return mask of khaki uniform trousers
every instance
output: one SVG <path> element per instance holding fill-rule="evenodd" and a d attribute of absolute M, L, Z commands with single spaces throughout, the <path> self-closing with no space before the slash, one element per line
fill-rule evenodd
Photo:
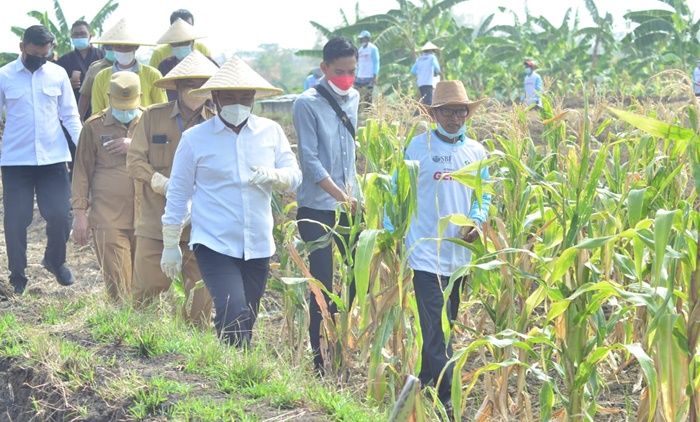
<path fill-rule="evenodd" d="M 170 289 L 171 281 L 161 270 L 160 263 L 164 243 L 160 240 L 136 236 L 136 256 L 134 266 L 133 297 L 138 307 L 151 303 L 157 299 L 161 293 Z M 201 275 L 194 255 L 186 243 L 181 243 L 180 246 L 183 253 L 183 265 L 182 269 L 186 299 L 186 305 L 183 310 L 183 315 L 186 320 L 204 328 L 209 326 L 211 317 L 212 301 L 208 291 L 203 283 Z"/>
<path fill-rule="evenodd" d="M 136 240 L 135 242 L 134 230 L 130 229 L 93 229 L 93 236 L 97 258 L 100 266 L 108 295 L 113 301 L 118 302 L 123 301 L 131 296 L 131 292 L 133 268 Z"/>

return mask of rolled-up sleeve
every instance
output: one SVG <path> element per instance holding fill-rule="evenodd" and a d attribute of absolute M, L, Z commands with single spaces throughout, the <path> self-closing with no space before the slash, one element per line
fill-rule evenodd
<path fill-rule="evenodd" d="M 82 126 L 74 93 L 69 80 L 67 76 L 64 73 L 61 84 L 61 94 L 58 103 L 59 118 L 71 137 L 72 142 L 76 145 L 78 145 Z"/>
<path fill-rule="evenodd" d="M 162 225 L 182 225 L 188 213 L 188 203 L 191 199 L 194 191 L 195 175 L 196 165 L 194 152 L 188 140 L 187 134 L 185 132 L 176 151 L 173 164 L 167 191 L 165 213 L 162 218 Z"/>
<path fill-rule="evenodd" d="M 318 147 L 317 124 L 315 116 L 311 108 L 306 99 L 300 98 L 294 102 L 293 109 L 293 121 L 298 139 L 299 155 L 302 173 L 311 178 L 315 184 L 331 176 L 324 167 L 319 158 Z"/>
<path fill-rule="evenodd" d="M 288 140 L 284 132 L 281 127 L 277 126 L 277 138 L 275 156 L 275 168 L 288 174 L 290 177 L 291 182 L 288 191 L 294 191 L 301 184 L 302 174 L 297 162 L 295 154 L 292 151 Z"/>

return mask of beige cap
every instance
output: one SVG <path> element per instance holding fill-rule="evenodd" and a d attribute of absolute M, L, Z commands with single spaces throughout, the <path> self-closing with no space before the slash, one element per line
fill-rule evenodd
<path fill-rule="evenodd" d="M 422 52 L 429 51 L 440 51 L 441 49 L 431 42 L 429 41 L 422 47 L 420 51 Z"/>
<path fill-rule="evenodd" d="M 197 39 L 204 38 L 204 36 L 197 33 L 194 27 L 179 17 L 162 36 L 157 42 L 160 44 L 171 44 L 192 41 Z"/>
<path fill-rule="evenodd" d="M 188 55 L 179 63 L 164 77 L 158 80 L 154 84 L 156 87 L 168 90 L 176 90 L 176 81 L 186 79 L 202 79 L 206 80 L 212 77 L 220 68 L 210 59 L 198 51 L 195 50 Z"/>
<path fill-rule="evenodd" d="M 130 71 L 120 71 L 112 74 L 110 82 L 109 98 L 111 107 L 122 110 L 130 110 L 140 107 L 140 102 L 141 88 L 139 76 L 135 73 Z"/>
<path fill-rule="evenodd" d="M 147 43 L 137 37 L 136 35 L 139 31 L 129 23 L 126 18 L 122 18 L 119 22 L 104 33 L 96 40 L 92 41 L 93 44 L 125 45 L 140 46 L 151 46 L 156 44 Z"/>
<path fill-rule="evenodd" d="M 243 60 L 236 56 L 233 56 L 199 89 L 191 91 L 194 95 L 208 95 L 211 91 L 256 90 L 256 98 L 260 98 L 282 94 L 283 90 L 273 86 L 254 70 Z"/>
<path fill-rule="evenodd" d="M 467 95 L 466 90 L 462 82 L 458 80 L 448 80 L 444 81 L 438 82 L 435 88 L 431 108 L 435 108 L 448 105 L 466 105 L 469 110 L 468 118 L 471 118 L 476 110 L 487 99 L 483 99 L 475 101 L 470 101 Z"/>

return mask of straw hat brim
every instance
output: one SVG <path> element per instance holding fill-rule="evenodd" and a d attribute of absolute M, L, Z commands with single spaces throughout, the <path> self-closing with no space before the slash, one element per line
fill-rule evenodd
<path fill-rule="evenodd" d="M 178 18 L 165 33 L 160 38 L 157 42 L 159 44 L 172 44 L 193 41 L 197 39 L 205 38 L 205 36 L 197 32 L 190 24 L 179 18 Z"/>
<path fill-rule="evenodd" d="M 195 96 L 201 96 L 208 97 L 212 91 L 248 91 L 252 90 L 256 91 L 255 96 L 256 99 L 263 98 L 280 95 L 284 92 L 282 89 L 266 87 L 244 86 L 239 86 L 235 87 L 205 87 L 198 89 L 190 91 L 191 94 Z"/>
<path fill-rule="evenodd" d="M 169 77 L 165 77 L 161 79 L 154 82 L 154 86 L 162 89 L 169 90 L 177 90 L 176 81 L 182 80 L 199 79 L 208 80 L 212 75 L 178 75 L 180 76 Z"/>
<path fill-rule="evenodd" d="M 91 41 L 92 44 L 113 45 L 117 45 L 140 46 L 154 46 L 158 44 L 156 44 L 143 42 L 131 40 L 115 40 L 117 41 L 109 40 L 103 41 L 99 40 Z"/>

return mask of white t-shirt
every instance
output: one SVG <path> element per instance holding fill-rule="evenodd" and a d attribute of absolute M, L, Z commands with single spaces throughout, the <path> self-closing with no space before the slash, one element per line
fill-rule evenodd
<path fill-rule="evenodd" d="M 479 142 L 467 138 L 462 144 L 450 144 L 440 140 L 433 130 L 414 137 L 406 150 L 404 159 L 419 161 L 417 208 L 412 218 L 405 242 L 409 255 L 408 263 L 412 269 L 447 276 L 470 262 L 471 254 L 468 249 L 445 240 L 424 240 L 439 238 L 438 223 L 441 217 L 451 214 L 460 214 L 469 215 L 472 202 L 473 191 L 464 185 L 448 178 L 440 180 L 441 175 L 448 174 L 476 161 L 486 158 L 487 152 Z M 442 234 L 442 238 L 458 237 L 460 227 L 450 224 Z"/>
<path fill-rule="evenodd" d="M 440 68 L 436 56 L 433 54 L 423 54 L 417 58 L 412 70 L 412 72 L 416 77 L 417 86 L 435 86 L 434 79 L 435 74 L 440 71 Z"/>

